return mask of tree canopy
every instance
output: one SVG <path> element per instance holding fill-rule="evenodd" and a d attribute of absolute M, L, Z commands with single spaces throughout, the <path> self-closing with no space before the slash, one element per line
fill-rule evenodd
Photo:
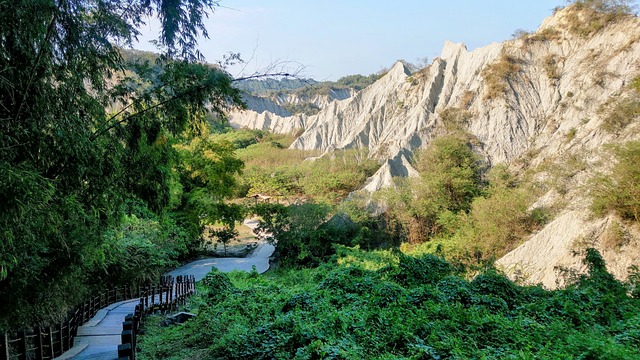
<path fill-rule="evenodd" d="M 242 164 L 229 158 L 229 148 L 192 141 L 206 131 L 206 115 L 209 111 L 222 112 L 229 106 L 241 104 L 239 94 L 231 85 L 233 79 L 224 70 L 204 64 L 196 46 L 197 37 L 207 35 L 203 20 L 218 2 L 211 0 L 18 0 L 0 2 L 0 232 L 0 297 L 7 301 L 9 313 L 0 320 L 0 328 L 31 319 L 36 314 L 52 314 L 81 299 L 95 281 L 89 276 L 105 276 L 109 247 L 105 245 L 107 231 L 120 223 L 131 208 L 125 204 L 132 201 L 160 216 L 171 208 L 184 211 L 175 221 L 193 222 L 195 187 L 218 187 L 210 196 L 220 201 L 229 191 L 224 187 L 233 186 L 225 174 L 238 172 Z M 124 60 L 118 48 L 131 45 L 147 16 L 157 16 L 163 26 L 156 43 L 162 53 L 155 62 Z M 208 153 L 206 157 L 196 161 L 189 155 L 188 165 L 219 174 L 214 183 L 198 184 L 193 168 L 181 170 L 184 153 L 173 146 L 184 142 L 196 151 Z M 187 188 L 177 184 L 191 172 L 192 180 Z"/>

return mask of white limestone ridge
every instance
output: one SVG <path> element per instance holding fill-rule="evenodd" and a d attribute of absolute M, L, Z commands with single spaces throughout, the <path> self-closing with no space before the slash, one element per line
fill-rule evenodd
<path fill-rule="evenodd" d="M 280 105 L 271 99 L 264 97 L 255 96 L 247 94 L 243 94 L 242 99 L 246 105 L 249 110 L 250 108 L 252 112 L 263 113 L 267 112 L 281 117 L 290 117 L 292 114 Z"/>
<path fill-rule="evenodd" d="M 307 120 L 308 116 L 303 114 L 292 114 L 282 106 L 286 104 L 292 104 L 294 105 L 304 103 L 312 104 L 319 108 L 324 108 L 334 101 L 346 99 L 354 95 L 356 91 L 346 88 L 344 89 L 329 89 L 328 94 L 316 94 L 309 96 L 290 94 L 275 95 L 270 97 L 261 97 L 244 94 L 243 100 L 247 106 L 247 110 L 235 110 L 228 114 L 229 124 L 235 128 L 246 128 L 264 130 L 268 130 L 275 133 L 291 133 L 306 127 Z"/>
<path fill-rule="evenodd" d="M 640 257 L 640 237 L 629 229 L 630 239 L 621 248 L 608 249 L 602 245 L 603 229 L 610 220 L 588 221 L 590 199 L 581 188 L 596 170 L 603 170 L 609 163 L 603 161 L 603 145 L 640 138 L 640 128 L 637 121 L 615 135 L 600 129 L 605 114 L 599 110 L 609 101 L 623 95 L 629 82 L 640 74 L 640 20 L 633 16 L 623 18 L 590 35 L 580 35 L 569 30 L 570 12 L 576 10 L 569 6 L 545 20 L 533 36 L 488 45 L 468 52 L 464 44 L 445 43 L 441 56 L 426 68 L 411 75 L 401 63 L 396 63 L 385 76 L 353 96 L 328 103 L 314 116 L 280 116 L 266 112 L 234 116 L 234 123 L 244 126 L 282 132 L 305 129 L 291 146 L 296 149 L 319 150 L 357 148 L 368 148 L 370 155 L 383 161 L 380 170 L 365 183 L 365 190 L 374 191 L 392 184 L 392 176 L 415 176 L 408 160 L 413 151 L 424 147 L 443 132 L 443 111 L 452 109 L 469 114 L 465 129 L 474 137 L 474 149 L 491 164 L 506 163 L 517 171 L 534 170 L 542 163 L 549 167 L 563 164 L 572 157 L 582 162 L 562 192 L 550 188 L 535 206 L 548 206 L 553 203 L 567 204 L 559 216 L 524 244 L 497 262 L 513 277 L 532 274 L 529 280 L 553 288 L 558 281 L 557 267 L 568 265 L 580 270 L 580 257 L 571 254 L 587 239 L 602 252 L 606 260 L 614 261 L 609 268 L 615 275 L 624 279 L 627 270 L 618 265 L 631 263 Z M 514 65 L 508 75 L 503 77 L 504 90 L 497 95 L 483 74 L 506 61 Z M 552 176 L 548 170 L 536 170 L 540 178 Z"/>

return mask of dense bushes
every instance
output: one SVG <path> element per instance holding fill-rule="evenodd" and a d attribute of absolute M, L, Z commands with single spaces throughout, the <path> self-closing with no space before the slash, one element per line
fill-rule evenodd
<path fill-rule="evenodd" d="M 522 60 L 503 50 L 499 58 L 493 63 L 486 66 L 483 70 L 481 74 L 485 82 L 485 85 L 487 89 L 484 98 L 488 100 L 493 100 L 504 96 L 509 88 L 510 82 L 514 80 L 516 76 L 522 69 Z"/>
<path fill-rule="evenodd" d="M 179 260 L 188 256 L 193 249 L 198 247 L 197 237 L 189 233 L 182 227 L 177 224 L 173 214 L 166 214 L 159 216 L 148 210 L 141 204 L 134 204 L 129 210 L 119 225 L 106 232 L 103 248 L 104 260 L 104 270 L 95 272 L 93 277 L 103 279 L 99 282 L 101 286 L 116 285 L 134 285 L 154 282 L 170 267 L 177 265 Z"/>
<path fill-rule="evenodd" d="M 277 244 L 277 255 L 281 265 L 297 267 L 317 266 L 334 254 L 336 245 L 359 246 L 366 249 L 394 246 L 393 239 L 386 231 L 386 225 L 383 217 L 365 214 L 363 210 L 351 205 L 351 210 L 342 205 L 340 212 L 326 204 L 306 203 L 305 204 L 284 206 L 279 204 L 257 204 L 252 211 L 262 219 L 258 231 L 270 234 L 269 241 Z"/>
<path fill-rule="evenodd" d="M 593 251 L 587 259 L 592 272 L 565 290 L 547 291 L 537 287 L 520 287 L 493 271 L 482 273 L 470 281 L 456 275 L 454 269 L 443 260 L 430 255 L 416 259 L 386 252 L 367 253 L 341 248 L 338 259 L 312 270 L 283 270 L 262 278 L 253 273 L 212 274 L 191 304 L 198 307 L 198 317 L 177 327 L 163 328 L 150 326 L 142 340 L 141 358 L 309 359 L 322 358 L 358 359 L 531 358 L 593 358 L 626 359 L 640 356 L 638 331 L 640 300 L 627 297 L 618 282 L 603 272 L 601 259 Z"/>
<path fill-rule="evenodd" d="M 638 76 L 631 81 L 622 97 L 613 97 L 601 107 L 599 111 L 603 117 L 601 128 L 609 133 L 618 134 L 624 130 L 628 126 L 636 121 L 640 118 L 640 76 Z"/>
<path fill-rule="evenodd" d="M 416 167 L 423 176 L 416 178 L 403 179 L 397 189 L 389 190 L 383 195 L 388 203 L 390 213 L 399 219 L 402 224 L 408 229 L 407 236 L 410 242 L 423 242 L 440 232 L 445 225 L 447 215 L 469 210 L 472 200 L 482 192 L 481 165 L 479 159 L 464 140 L 455 136 L 446 136 L 435 139 L 429 147 L 417 155 Z"/>
<path fill-rule="evenodd" d="M 486 172 L 478 157 L 472 150 L 463 136 L 451 135 L 435 139 L 429 147 L 417 155 L 416 166 L 420 173 L 420 178 L 399 180 L 396 189 L 385 192 L 383 199 L 388 205 L 388 213 L 401 224 L 400 233 L 411 245 L 416 253 L 441 251 L 448 255 L 466 263 L 485 262 L 501 255 L 514 248 L 527 234 L 536 229 L 547 220 L 547 212 L 543 209 L 530 209 L 533 197 L 528 189 L 521 187 L 505 166 L 498 165 Z"/>

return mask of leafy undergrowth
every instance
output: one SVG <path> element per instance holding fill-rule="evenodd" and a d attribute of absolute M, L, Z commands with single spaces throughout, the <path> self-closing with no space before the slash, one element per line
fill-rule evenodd
<path fill-rule="evenodd" d="M 347 359 L 438 359 L 455 358 L 566 359 L 570 358 L 627 359 L 640 357 L 640 300 L 628 297 L 626 288 L 604 270 L 604 261 L 594 250 L 586 257 L 591 276 L 578 279 L 575 284 L 564 290 L 547 291 L 539 287 L 520 287 L 494 271 L 487 271 L 468 281 L 451 265 L 437 256 L 410 257 L 397 252 L 370 252 L 341 248 L 333 261 L 314 269 L 283 269 L 264 276 L 254 273 L 210 273 L 201 286 L 199 294 L 191 301 L 191 310 L 198 313 L 197 318 L 173 327 L 147 326 L 147 335 L 142 337 L 140 359 L 306 359 L 332 358 Z"/>

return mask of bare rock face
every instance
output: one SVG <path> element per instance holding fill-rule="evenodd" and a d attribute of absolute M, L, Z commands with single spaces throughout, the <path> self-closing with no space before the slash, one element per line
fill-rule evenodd
<path fill-rule="evenodd" d="M 292 114 L 282 106 L 288 104 L 296 105 L 304 103 L 311 104 L 320 109 L 326 107 L 334 101 L 347 99 L 355 94 L 353 89 L 344 89 L 329 89 L 327 94 L 317 94 L 310 96 L 302 96 L 294 94 L 280 95 L 275 95 L 271 97 L 261 97 L 244 94 L 243 100 L 247 106 L 247 110 L 235 110 L 228 114 L 230 125 L 235 128 L 246 128 L 264 130 L 268 130 L 275 133 L 282 133 L 284 134 L 296 132 L 307 127 L 308 120 L 308 116 L 303 114 Z"/>
<path fill-rule="evenodd" d="M 566 204 L 557 218 L 519 247 L 497 262 L 511 277 L 552 288 L 563 285 L 560 269 L 584 270 L 579 254 L 588 244 L 600 249 L 614 275 L 623 278 L 627 276 L 627 267 L 639 258 L 640 239 L 633 230 L 625 230 L 630 240 L 621 247 L 607 247 L 604 240 L 611 218 L 596 220 L 589 217 L 590 200 L 582 187 L 596 171 L 606 170 L 609 163 L 603 161 L 604 145 L 640 138 L 638 121 L 615 133 L 604 131 L 602 127 L 606 106 L 624 95 L 628 84 L 640 74 L 640 20 L 633 16 L 621 18 L 594 33 L 580 34 L 570 28 L 576 11 L 571 5 L 545 20 L 536 33 L 502 43 L 497 43 L 469 52 L 463 44 L 446 43 L 441 55 L 429 66 L 411 75 L 401 63 L 396 63 L 387 74 L 355 95 L 327 103 L 316 116 L 285 116 L 267 112 L 241 115 L 233 118 L 239 125 L 281 132 L 305 129 L 291 146 L 296 149 L 319 150 L 369 148 L 369 155 L 382 160 L 382 166 L 363 188 L 372 192 L 391 185 L 393 176 L 416 176 L 409 160 L 413 151 L 424 147 L 452 126 L 462 127 L 473 136 L 475 150 L 492 165 L 504 163 L 517 171 L 532 171 L 540 178 L 553 176 L 549 168 L 557 167 L 566 168 L 568 160 L 576 159 L 562 191 L 548 189 L 535 206 L 547 206 L 554 202 Z"/>

